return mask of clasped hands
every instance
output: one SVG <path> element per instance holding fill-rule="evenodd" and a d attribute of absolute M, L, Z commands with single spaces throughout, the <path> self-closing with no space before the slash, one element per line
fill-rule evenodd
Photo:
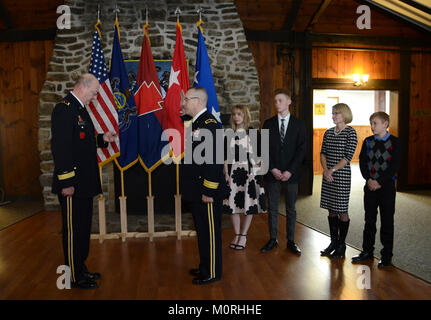
<path fill-rule="evenodd" d="M 287 171 L 281 172 L 279 169 L 275 168 L 271 170 L 271 171 L 276 180 L 279 180 L 284 182 L 289 180 L 292 175 L 292 173 L 286 170 Z"/>
<path fill-rule="evenodd" d="M 333 176 L 332 175 L 333 171 L 330 169 L 328 169 L 323 171 L 323 175 L 324 179 L 328 182 L 333 182 L 334 180 Z"/>
<path fill-rule="evenodd" d="M 375 191 L 381 188 L 381 185 L 377 182 L 379 181 L 370 178 L 369 180 L 368 178 L 367 185 L 370 191 Z"/>

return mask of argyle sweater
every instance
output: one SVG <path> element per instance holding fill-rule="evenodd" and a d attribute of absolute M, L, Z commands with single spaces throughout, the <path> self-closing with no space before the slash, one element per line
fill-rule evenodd
<path fill-rule="evenodd" d="M 364 141 L 362 147 L 359 158 L 360 160 L 360 168 L 362 175 L 367 182 L 369 178 L 376 180 L 382 186 L 391 183 L 395 180 L 395 175 L 400 167 L 401 153 L 399 139 L 391 134 L 387 133 L 383 138 L 379 138 L 375 135 L 367 137 Z"/>

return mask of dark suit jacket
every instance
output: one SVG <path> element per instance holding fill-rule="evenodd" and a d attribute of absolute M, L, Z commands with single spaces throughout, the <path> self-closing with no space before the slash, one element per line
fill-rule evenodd
<path fill-rule="evenodd" d="M 283 172 L 287 170 L 292 173 L 292 177 L 288 181 L 288 183 L 299 183 L 301 166 L 305 158 L 306 150 L 306 131 L 304 122 L 298 119 L 291 114 L 290 117 L 285 136 L 283 146 L 281 142 L 277 115 L 265 121 L 262 129 L 269 129 L 269 167 L 268 172 L 265 176 L 265 181 L 270 182 L 278 181 L 274 177 L 271 171 L 274 167 Z"/>
<path fill-rule="evenodd" d="M 97 161 L 97 147 L 107 147 L 109 144 L 103 141 L 103 134 L 96 135 L 92 121 L 87 111 L 70 92 L 63 100 L 56 105 L 52 113 L 51 122 L 51 130 L 52 136 L 51 143 L 51 147 L 54 163 L 54 170 L 52 188 L 53 193 L 60 194 L 62 189 L 67 187 L 74 186 L 76 197 L 84 197 L 89 198 L 101 193 L 99 169 Z"/>

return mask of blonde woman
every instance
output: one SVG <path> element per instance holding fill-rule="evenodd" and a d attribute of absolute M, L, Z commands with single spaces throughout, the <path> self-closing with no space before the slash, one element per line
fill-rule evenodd
<path fill-rule="evenodd" d="M 262 176 L 255 174 L 255 170 L 258 166 L 253 161 L 251 154 L 260 152 L 258 150 L 254 150 L 249 136 L 250 122 L 250 112 L 248 107 L 239 105 L 232 108 L 230 121 L 231 127 L 235 133 L 234 138 L 226 140 L 227 146 L 233 153 L 233 162 L 229 163 L 225 160 L 224 170 L 226 182 L 230 188 L 229 198 L 224 201 L 224 212 L 231 214 L 231 220 L 235 234 L 234 238 L 230 244 L 230 248 L 238 250 L 245 250 L 247 239 L 247 235 L 252 219 L 252 215 L 265 211 L 266 203 L 262 179 Z M 260 140 L 254 145 L 260 148 Z M 246 155 L 246 157 L 241 157 L 241 154 Z M 241 214 L 245 215 L 241 220 Z M 258 135 L 258 141 L 260 136 Z"/>
<path fill-rule="evenodd" d="M 326 131 L 323 139 L 320 158 L 323 169 L 323 174 L 320 207 L 328 210 L 329 215 L 328 219 L 330 231 L 331 243 L 327 248 L 321 251 L 321 255 L 328 255 L 333 258 L 344 258 L 346 247 L 345 240 L 348 232 L 350 220 L 348 214 L 348 210 L 351 182 L 351 171 L 350 162 L 354 154 L 357 144 L 357 135 L 355 129 L 347 125 L 353 118 L 352 113 L 347 104 L 339 103 L 332 107 L 332 118 L 335 126 Z"/>

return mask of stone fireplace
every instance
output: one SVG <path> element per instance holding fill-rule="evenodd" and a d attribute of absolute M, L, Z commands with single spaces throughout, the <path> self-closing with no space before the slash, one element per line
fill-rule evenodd
<path fill-rule="evenodd" d="M 56 196 L 50 192 L 53 168 L 53 163 L 50 147 L 50 125 L 51 113 L 56 103 L 72 89 L 74 82 L 80 74 L 88 71 L 90 60 L 94 25 L 97 21 L 97 9 L 100 2 L 100 19 L 102 23 L 102 43 L 108 66 L 111 55 L 115 15 L 114 10 L 116 3 L 120 11 L 118 15 L 120 26 L 121 38 L 120 42 L 124 59 L 139 59 L 144 33 L 141 27 L 145 22 L 147 5 L 151 45 L 154 59 L 172 59 L 175 44 L 176 18 L 175 11 L 178 6 L 181 10 L 180 21 L 182 27 L 185 52 L 189 67 L 190 82 L 192 85 L 196 58 L 197 36 L 196 22 L 199 18 L 197 11 L 201 6 L 205 40 L 211 64 L 221 115 L 229 115 L 231 106 L 238 104 L 244 104 L 250 107 L 253 127 L 259 128 L 259 108 L 260 110 L 258 76 L 253 57 L 246 40 L 243 27 L 233 1 L 221 0 L 181 0 L 173 1 L 167 0 L 131 1 L 127 0 L 105 1 L 66 0 L 64 4 L 70 7 L 71 15 L 71 28 L 59 30 L 55 39 L 53 55 L 50 61 L 46 80 L 40 94 L 39 117 L 39 148 L 42 174 L 40 180 L 43 190 L 45 210 L 59 210 L 59 205 Z M 103 191 L 107 201 L 107 212 L 115 212 L 115 188 L 113 163 L 104 166 L 102 171 Z M 153 179 L 153 184 L 158 182 Z"/>

